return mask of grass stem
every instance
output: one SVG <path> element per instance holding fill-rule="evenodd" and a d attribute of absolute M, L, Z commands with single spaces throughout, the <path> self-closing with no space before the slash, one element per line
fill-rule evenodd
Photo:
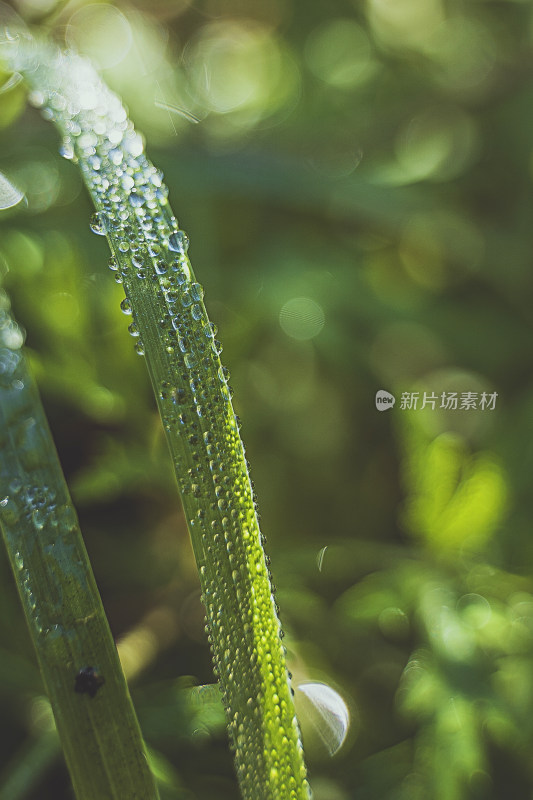
<path fill-rule="evenodd" d="M 78 163 L 96 209 L 90 225 L 95 234 L 106 235 L 112 252 L 110 267 L 126 291 L 121 310 L 131 317 L 130 329 L 138 354 L 145 355 L 175 470 L 199 571 L 207 617 L 207 629 L 223 698 L 239 782 L 244 800 L 308 800 L 309 788 L 285 660 L 285 653 L 238 422 L 232 407 L 228 376 L 219 359 L 220 346 L 203 304 L 203 289 L 195 278 L 188 255 L 188 239 L 171 211 L 162 175 L 145 156 L 143 139 L 134 129 L 119 98 L 108 89 L 85 58 L 25 39 L 15 48 L 11 63 L 26 79 L 32 90 L 30 98 L 62 133 L 61 155 Z"/>
<path fill-rule="evenodd" d="M 10 315 L 8 297 L 2 292 L 0 296 L 0 422 L 2 458 L 0 462 L 0 526 L 63 749 L 78 800 L 155 800 L 158 795 L 148 764 L 138 723 L 81 535 L 80 530 L 41 403 L 21 349 L 23 335 Z"/>

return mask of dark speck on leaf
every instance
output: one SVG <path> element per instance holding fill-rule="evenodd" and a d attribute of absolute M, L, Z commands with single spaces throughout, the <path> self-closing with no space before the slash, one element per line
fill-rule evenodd
<path fill-rule="evenodd" d="M 85 666 L 76 674 L 74 691 L 81 694 L 86 693 L 92 698 L 95 696 L 99 688 L 105 683 L 105 679 L 91 666 Z"/>

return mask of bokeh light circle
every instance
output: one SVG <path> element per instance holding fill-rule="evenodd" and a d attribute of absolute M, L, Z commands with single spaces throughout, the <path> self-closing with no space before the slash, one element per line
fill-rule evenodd
<path fill-rule="evenodd" d="M 279 316 L 279 322 L 282 329 L 288 336 L 294 339 L 303 341 L 311 339 L 317 336 L 325 325 L 325 315 L 321 306 L 312 299 L 304 297 L 295 297 L 286 302 L 281 308 Z"/>
<path fill-rule="evenodd" d="M 70 19 L 65 35 L 67 43 L 75 49 L 89 56 L 99 67 L 104 69 L 114 67 L 122 61 L 129 51 L 133 40 L 131 25 L 125 16 L 115 7 L 105 4 L 92 4 L 83 7 L 74 13 Z"/>

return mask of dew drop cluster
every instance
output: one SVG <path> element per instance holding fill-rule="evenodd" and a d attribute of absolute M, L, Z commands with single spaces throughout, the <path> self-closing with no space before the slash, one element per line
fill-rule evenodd
<path fill-rule="evenodd" d="M 206 628 L 223 697 L 241 787 L 246 800 L 254 798 L 257 785 L 272 785 L 275 796 L 288 800 L 302 800 L 309 795 L 278 616 L 238 422 L 232 407 L 228 371 L 220 364 L 221 345 L 205 311 L 203 288 L 195 279 L 188 256 L 189 240 L 172 213 L 162 173 L 145 157 L 143 137 L 136 132 L 119 98 L 107 89 L 88 62 L 75 54 L 54 52 L 53 57 L 39 58 L 33 74 L 26 63 L 16 65 L 36 85 L 30 99 L 62 131 L 61 156 L 78 163 L 97 210 L 89 221 L 92 232 L 108 238 L 112 252 L 108 265 L 118 283 L 122 284 L 126 295 L 121 304 L 137 353 L 149 356 L 153 381 L 200 572 L 207 622 Z"/>

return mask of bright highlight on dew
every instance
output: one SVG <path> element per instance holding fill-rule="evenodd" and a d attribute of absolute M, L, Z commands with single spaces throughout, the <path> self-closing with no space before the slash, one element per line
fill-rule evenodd
<path fill-rule="evenodd" d="M 339 693 L 326 684 L 318 682 L 310 682 L 298 685 L 297 690 L 303 694 L 309 702 L 308 708 L 306 709 L 308 718 L 331 756 L 335 755 L 341 748 L 346 738 L 350 725 L 350 713 L 347 705 Z"/>
<path fill-rule="evenodd" d="M 0 173 L 0 210 L 4 210 L 18 205 L 24 197 L 24 193 L 10 182 L 6 176 Z"/>

